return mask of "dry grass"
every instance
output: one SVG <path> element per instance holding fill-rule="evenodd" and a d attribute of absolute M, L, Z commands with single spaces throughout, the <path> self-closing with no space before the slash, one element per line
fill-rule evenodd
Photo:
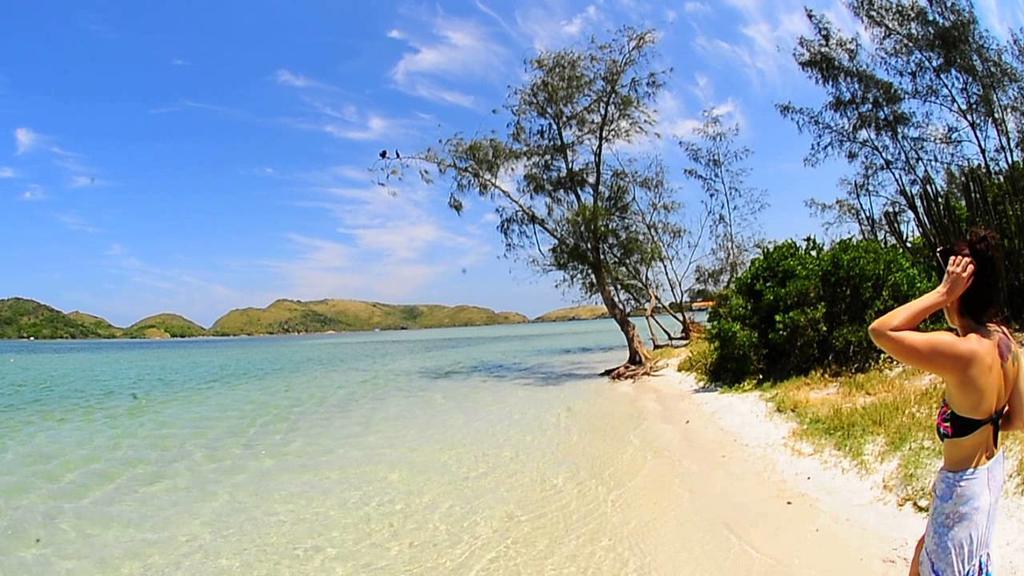
<path fill-rule="evenodd" d="M 942 394 L 942 384 L 939 379 L 909 368 L 885 368 L 862 374 L 834 377 L 819 374 L 791 379 L 766 389 L 767 396 L 779 411 L 791 415 L 798 423 L 798 437 L 815 445 L 835 449 L 866 471 L 874 471 L 887 464 L 894 465 L 885 478 L 886 486 L 896 494 L 901 504 L 909 502 L 920 508 L 927 507 L 930 485 L 936 468 L 941 464 L 941 445 L 934 434 L 934 416 Z M 1004 442 L 1011 462 L 1016 462 L 1007 475 L 1013 490 L 1021 493 L 1024 464 L 1019 457 L 1024 445 L 1017 434 L 1004 435 Z"/>

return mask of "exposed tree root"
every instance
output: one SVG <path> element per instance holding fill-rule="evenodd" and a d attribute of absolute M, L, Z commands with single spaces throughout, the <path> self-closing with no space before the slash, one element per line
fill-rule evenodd
<path fill-rule="evenodd" d="M 624 380 L 629 379 L 636 380 L 642 377 L 650 375 L 661 369 L 665 366 L 652 362 L 646 362 L 638 365 L 626 363 L 616 367 L 605 370 L 601 374 L 615 380 Z"/>

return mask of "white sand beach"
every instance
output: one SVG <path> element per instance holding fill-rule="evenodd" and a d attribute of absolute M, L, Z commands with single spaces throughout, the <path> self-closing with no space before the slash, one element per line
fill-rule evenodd
<path fill-rule="evenodd" d="M 906 574 L 914 542 L 924 530 L 926 517 L 905 507 L 900 509 L 882 487 L 881 474 L 867 475 L 846 466 L 837 456 L 817 454 L 790 437 L 795 425 L 773 411 L 758 394 L 726 394 L 701 390 L 693 375 L 667 370 L 633 385 L 622 385 L 623 393 L 633 395 L 648 413 L 660 440 L 686 480 L 678 513 L 685 517 L 696 543 L 679 543 L 680 555 L 689 555 L 696 573 L 745 574 Z M 999 575 L 1024 575 L 1024 548 L 1020 545 L 1022 498 L 1004 495 L 993 565 Z M 666 566 L 677 565 L 677 559 L 666 558 Z"/>

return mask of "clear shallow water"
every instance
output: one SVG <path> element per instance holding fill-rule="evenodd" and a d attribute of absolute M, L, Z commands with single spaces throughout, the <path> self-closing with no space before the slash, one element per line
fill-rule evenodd
<path fill-rule="evenodd" d="M 650 456 L 635 436 L 642 423 L 636 413 L 625 412 L 597 371 L 622 359 L 621 337 L 611 321 L 353 334 L 329 336 L 147 342 L 0 342 L 0 574 L 609 574 L 642 573 L 647 557 L 638 519 L 630 516 L 626 495 Z"/>

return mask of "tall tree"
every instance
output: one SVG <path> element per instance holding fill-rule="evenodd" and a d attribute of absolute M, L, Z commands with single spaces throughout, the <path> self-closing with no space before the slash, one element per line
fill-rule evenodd
<path fill-rule="evenodd" d="M 825 101 L 815 108 L 789 102 L 777 106 L 781 113 L 813 138 L 806 162 L 813 166 L 832 158 L 844 159 L 855 167 L 855 175 L 848 180 L 845 196 L 829 204 L 817 204 L 844 222 L 855 225 L 863 237 L 880 237 L 913 252 L 915 236 L 930 248 L 962 236 L 968 226 L 986 226 L 999 232 L 1007 246 L 1007 269 L 1012 291 L 1024 289 L 1024 240 L 1016 223 L 1024 212 L 1024 183 L 1020 178 L 1024 139 L 1024 44 L 1019 31 L 1006 42 L 999 41 L 981 25 L 969 0 L 849 0 L 845 3 L 864 31 L 857 35 L 842 33 L 826 16 L 807 10 L 812 33 L 799 39 L 794 55 L 800 68 L 825 91 Z M 1016 320 L 1024 319 L 1024 305 L 1011 302 Z"/>
<path fill-rule="evenodd" d="M 527 77 L 522 85 L 512 89 L 504 107 L 510 118 L 504 135 L 456 136 L 441 140 L 438 147 L 398 160 L 383 152 L 385 172 L 416 165 L 427 182 L 439 177 L 450 183 L 449 207 L 461 212 L 466 196 L 475 195 L 494 201 L 500 220 L 498 226 L 508 253 L 521 257 L 539 271 L 559 273 L 563 284 L 577 289 L 586 298 L 598 297 L 623 334 L 629 353 L 624 364 L 606 372 L 614 377 L 631 377 L 650 371 L 650 355 L 628 313 L 631 293 L 636 293 L 634 267 L 648 270 L 659 255 L 659 248 L 647 241 L 636 198 L 648 189 L 644 164 L 629 161 L 625 146 L 652 135 L 655 120 L 652 105 L 664 82 L 665 72 L 651 68 L 656 33 L 623 27 L 608 41 L 591 40 L 588 46 L 543 52 L 528 62 Z"/>
<path fill-rule="evenodd" d="M 680 142 L 691 165 L 683 170 L 686 176 L 699 184 L 704 193 L 704 212 L 708 218 L 708 230 L 711 243 L 710 263 L 698 265 L 696 272 L 698 284 L 717 290 L 731 286 L 745 267 L 755 247 L 757 218 L 766 206 L 764 190 L 748 186 L 749 168 L 744 164 L 753 152 L 746 146 L 737 146 L 736 139 L 739 134 L 739 124 L 726 125 L 721 115 L 711 109 L 703 112 L 703 122 L 695 130 L 696 140 Z"/>

